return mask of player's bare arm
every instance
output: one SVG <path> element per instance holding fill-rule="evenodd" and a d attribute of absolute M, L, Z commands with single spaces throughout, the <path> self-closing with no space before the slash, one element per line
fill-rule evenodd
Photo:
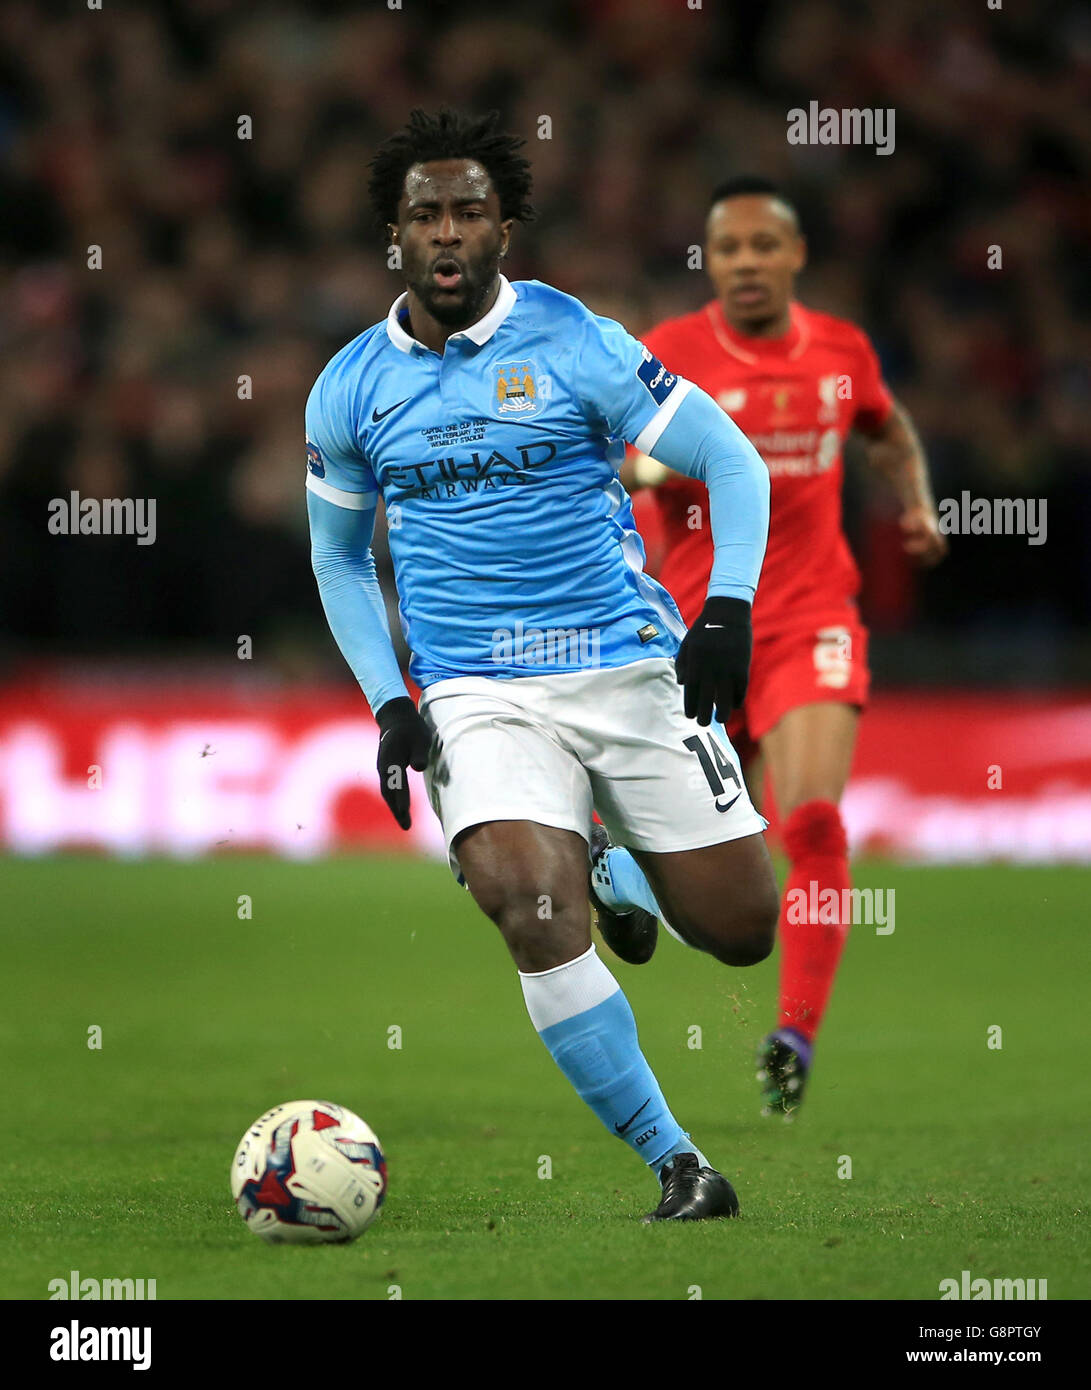
<path fill-rule="evenodd" d="M 658 487 L 671 475 L 671 470 L 665 465 L 645 454 L 637 453 L 628 455 L 619 471 L 622 486 L 631 494 L 642 489 Z"/>
<path fill-rule="evenodd" d="M 857 428 L 865 437 L 868 463 L 886 477 L 894 488 L 902 505 L 901 524 L 906 552 L 922 566 L 934 566 L 947 554 L 948 545 L 940 527 L 923 446 L 911 419 L 904 407 L 895 401 L 893 409 L 881 426 L 872 431 L 866 430 L 858 423 Z"/>

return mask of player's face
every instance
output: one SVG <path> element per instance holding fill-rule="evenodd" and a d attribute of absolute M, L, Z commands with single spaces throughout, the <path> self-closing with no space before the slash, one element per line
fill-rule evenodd
<path fill-rule="evenodd" d="M 805 262 L 806 248 L 790 209 L 777 199 L 766 195 L 745 195 L 725 199 L 711 208 L 706 227 L 706 266 L 729 323 L 738 330 L 752 334 L 775 328 L 786 332 L 795 278 Z"/>
<path fill-rule="evenodd" d="M 499 198 L 486 171 L 475 160 L 451 159 L 415 164 L 407 172 L 403 194 L 398 205 L 398 226 L 391 229 L 392 239 L 402 247 L 402 268 L 407 287 L 436 321 L 452 330 L 467 327 L 481 317 L 496 281 L 500 260 L 508 246 L 513 220 L 501 220 Z"/>

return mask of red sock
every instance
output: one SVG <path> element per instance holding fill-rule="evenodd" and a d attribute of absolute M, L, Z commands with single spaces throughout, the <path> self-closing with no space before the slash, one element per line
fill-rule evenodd
<path fill-rule="evenodd" d="M 778 930 L 781 944 L 780 1003 L 778 1027 L 792 1027 L 812 1043 L 827 1004 L 850 923 L 841 921 L 842 890 L 851 887 L 845 831 L 836 804 L 818 799 L 796 807 L 782 827 L 782 838 L 792 864 L 782 900 Z M 836 909 L 828 892 L 823 900 L 824 889 L 836 891 Z"/>

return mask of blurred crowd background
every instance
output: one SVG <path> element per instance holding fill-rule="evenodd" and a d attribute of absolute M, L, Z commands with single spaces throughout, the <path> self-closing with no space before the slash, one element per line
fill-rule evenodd
<path fill-rule="evenodd" d="M 238 3 L 234 0 L 107 1 L 103 9 L 10 0 L 0 10 L 0 498 L 0 675 L 38 663 L 100 658 L 229 661 L 246 633 L 266 668 L 285 675 L 346 674 L 327 631 L 309 566 L 304 499 L 303 405 L 311 383 L 332 352 L 384 314 L 400 288 L 371 224 L 365 184 L 371 152 L 418 105 L 500 109 L 533 160 L 538 221 L 517 232 L 507 275 L 548 281 L 639 332 L 712 297 L 703 273 L 687 268 L 687 248 L 700 242 L 709 189 L 744 171 L 781 179 L 799 206 L 812 251 L 800 298 L 862 324 L 927 443 L 937 495 L 1048 498 L 1048 543 L 1031 548 L 1022 537 L 954 537 L 948 562 L 918 577 L 899 558 L 894 502 L 878 483 L 850 465 L 846 505 L 880 677 L 893 681 L 1052 683 L 1091 680 L 1091 390 L 1091 201 L 1091 11 L 1074 0 L 990 10 L 984 0 L 704 0 L 542 0 L 506 3 Z M 896 108 L 896 151 L 788 145 L 786 112 L 813 99 L 823 106 Z M 157 542 L 49 535 L 46 504 L 75 490 L 85 497 L 155 497 Z M 987 269 L 988 247 L 1002 248 L 1003 270 Z M 87 269 L 89 246 L 102 246 L 102 269 Z M 242 115 L 252 118 L 252 139 L 236 137 Z M 540 116 L 551 117 L 551 139 L 538 139 Z"/>

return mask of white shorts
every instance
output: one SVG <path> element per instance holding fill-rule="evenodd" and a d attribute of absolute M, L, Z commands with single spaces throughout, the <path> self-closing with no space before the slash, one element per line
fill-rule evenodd
<path fill-rule="evenodd" d="M 458 677 L 427 686 L 419 710 L 437 737 L 425 779 L 432 805 L 440 819 L 452 869 L 460 873 L 452 843 L 463 829 L 488 821 L 524 820 L 569 830 L 589 838 L 594 808 L 616 845 L 655 852 L 676 852 L 721 843 L 763 831 L 767 823 L 752 806 L 734 749 L 718 723 L 704 729 L 686 715 L 672 660 L 655 657 L 619 667 L 514 678 Z"/>

